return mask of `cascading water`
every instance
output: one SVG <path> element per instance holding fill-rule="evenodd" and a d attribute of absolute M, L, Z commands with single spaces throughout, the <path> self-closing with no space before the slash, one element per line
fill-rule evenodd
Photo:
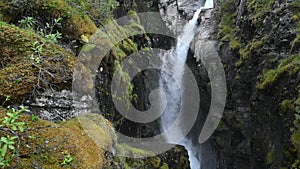
<path fill-rule="evenodd" d="M 173 48 L 166 53 L 162 55 L 163 63 L 162 70 L 170 70 L 167 72 L 173 72 L 172 77 L 171 76 L 163 72 L 160 81 L 160 88 L 166 95 L 166 99 L 170 102 L 168 102 L 164 113 L 161 118 L 161 127 L 163 131 L 167 130 L 170 126 L 176 119 L 180 111 L 181 93 L 184 88 L 182 80 L 182 76 L 184 75 L 184 67 L 186 59 L 188 54 L 189 46 L 194 37 L 197 26 L 197 21 L 199 15 L 203 9 L 208 9 L 213 8 L 213 0 L 206 0 L 205 5 L 196 11 L 193 17 L 184 27 L 182 34 L 178 37 L 178 41 L 175 48 Z M 178 144 L 182 145 L 187 149 L 189 157 L 191 169 L 201 169 L 201 163 L 200 159 L 198 155 L 200 150 L 199 144 L 194 145 L 190 139 L 186 138 L 179 143 L 175 138 L 179 138 L 173 134 L 175 133 L 171 134 L 166 134 L 166 142 L 173 144 Z M 176 127 L 176 135 L 183 136 L 183 134 L 181 131 L 181 126 L 177 125 Z M 174 79 L 180 80 L 174 83 Z"/>

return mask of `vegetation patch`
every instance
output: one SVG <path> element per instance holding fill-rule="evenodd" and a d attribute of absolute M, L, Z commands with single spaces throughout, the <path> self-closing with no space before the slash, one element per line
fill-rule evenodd
<path fill-rule="evenodd" d="M 293 106 L 291 110 L 294 112 L 295 118 L 294 123 L 294 127 L 290 129 L 292 134 L 291 137 L 291 142 L 293 143 L 294 147 L 294 148 L 289 151 L 294 152 L 297 157 L 290 158 L 295 160 L 292 163 L 292 168 L 296 168 L 300 166 L 300 159 L 299 161 L 300 153 L 300 91 L 298 91 L 298 98 L 296 98 L 293 102 Z"/>
<path fill-rule="evenodd" d="M 239 41 L 239 39 L 236 35 L 236 27 L 235 23 L 236 19 L 236 10 L 235 6 L 237 6 L 238 2 L 239 1 L 230 1 L 222 0 L 221 3 L 222 3 L 221 8 L 221 13 L 222 17 L 219 26 L 219 34 L 221 41 L 225 42 L 229 42 L 230 46 L 230 48 L 236 50 L 240 49 L 241 45 Z"/>
<path fill-rule="evenodd" d="M 104 163 L 105 163 L 104 150 L 95 143 L 93 139 L 88 135 L 89 131 L 84 130 L 81 124 L 77 118 L 59 124 L 37 119 L 33 120 L 33 117 L 23 114 L 26 109 L 22 107 L 18 110 L 12 111 L 12 109 L 0 108 L 0 118 L 1 124 L 0 133 L 1 137 L 0 142 L 0 151 L 2 152 L 0 158 L 0 164 L 1 168 L 13 167 L 20 168 L 34 168 L 34 167 L 55 169 L 66 168 L 102 168 Z M 81 117 L 91 120 L 97 120 L 98 122 L 94 130 L 101 128 L 103 132 L 97 132 L 97 137 L 103 141 L 102 143 L 108 145 L 113 144 L 115 137 L 112 133 L 113 129 L 109 123 L 100 115 L 89 115 Z M 17 129 L 13 127 L 17 125 Z"/>
<path fill-rule="evenodd" d="M 85 12 L 85 8 L 80 8 L 76 6 L 72 6 L 73 0 L 68 2 L 64 0 L 51 0 L 53 1 L 41 0 L 36 1 L 30 0 L 19 0 L 15 1 L 5 0 L 0 0 L 0 7 L 1 11 L 0 12 L 3 16 L 3 20 L 9 23 L 15 23 L 19 16 L 37 17 L 34 19 L 41 20 L 38 25 L 41 27 L 47 26 L 42 24 L 46 21 L 50 22 L 51 18 L 62 18 L 62 26 L 60 30 L 66 38 L 73 39 L 79 39 L 81 35 L 91 36 L 96 30 L 96 26 L 94 22 Z M 86 5 L 88 0 L 84 1 Z M 73 1 L 77 2 L 76 0 Z"/>
<path fill-rule="evenodd" d="M 291 53 L 293 50 L 297 50 L 298 47 L 299 49 L 300 43 L 300 3 L 299 1 L 295 1 L 293 2 L 289 5 L 289 9 L 293 12 L 294 15 L 290 18 L 297 24 L 296 31 L 296 38 L 293 40 L 291 48 Z"/>
<path fill-rule="evenodd" d="M 291 56 L 290 57 L 280 61 L 280 62 L 279 66 L 275 69 L 265 70 L 258 85 L 257 86 L 258 89 L 263 89 L 270 86 L 275 82 L 282 76 L 284 75 L 288 76 L 292 76 L 296 74 L 300 71 L 300 54 Z"/>
<path fill-rule="evenodd" d="M 67 52 L 62 48 L 41 38 L 33 32 L 26 30 L 1 22 L 0 23 L 0 50 L 2 51 L 0 55 L 0 100 L 4 101 L 5 97 L 9 95 L 12 99 L 14 101 L 18 100 L 38 89 L 61 89 L 66 87 L 71 81 L 72 70 L 74 62 L 74 58 L 71 53 Z"/>
<path fill-rule="evenodd" d="M 256 27 L 259 27 L 262 23 L 262 15 L 267 12 L 270 12 L 272 10 L 272 6 L 274 5 L 275 0 L 251 0 L 247 1 L 247 8 L 250 14 L 250 18 L 253 22 Z"/>
<path fill-rule="evenodd" d="M 114 157 L 113 161 L 110 161 L 110 163 L 107 163 L 106 168 L 123 168 L 127 169 L 142 168 L 164 169 L 168 169 L 168 165 L 166 163 L 162 163 L 160 158 L 153 153 L 152 152 L 140 149 L 134 148 L 128 145 L 124 144 L 117 144 L 116 147 L 117 152 L 115 157 Z"/>

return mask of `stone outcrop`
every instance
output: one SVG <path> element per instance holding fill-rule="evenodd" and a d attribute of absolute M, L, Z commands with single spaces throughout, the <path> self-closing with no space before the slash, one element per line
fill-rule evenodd
<path fill-rule="evenodd" d="M 188 0 L 160 0 L 159 5 L 159 11 L 168 28 L 176 35 L 178 36 L 182 31 L 183 30 L 183 26 L 193 17 L 195 11 L 200 8 L 201 5 L 203 5 L 204 1 L 200 0 L 201 1 L 195 0 L 190 1 Z"/>
<path fill-rule="evenodd" d="M 271 1 L 267 3 L 260 3 L 256 1 L 246 0 L 238 0 L 234 1 L 219 1 L 217 4 L 218 8 L 212 12 L 216 15 L 211 22 L 219 21 L 215 24 L 215 28 L 207 31 L 213 31 L 215 36 L 219 35 L 218 52 L 223 64 L 226 73 L 227 89 L 227 101 L 222 120 L 212 138 L 218 158 L 218 168 L 226 169 L 237 168 L 253 169 L 256 168 L 279 168 L 284 167 L 299 166 L 297 153 L 297 149 L 298 139 L 296 139 L 295 134 L 298 130 L 296 117 L 298 113 L 296 108 L 299 95 L 299 61 L 295 58 L 299 58 L 299 48 L 295 48 L 299 43 L 297 38 L 300 34 L 296 30 L 299 20 L 295 18 L 299 13 L 299 2 Z M 195 48 L 199 48 L 196 37 Z M 200 41 L 203 37 L 199 37 Z"/>

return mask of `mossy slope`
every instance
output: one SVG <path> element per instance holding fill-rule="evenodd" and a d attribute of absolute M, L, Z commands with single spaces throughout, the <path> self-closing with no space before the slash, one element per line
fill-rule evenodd
<path fill-rule="evenodd" d="M 73 55 L 57 45 L 47 42 L 30 31 L 21 29 L 3 22 L 0 22 L 0 51 L 1 49 L 0 58 L 1 67 L 0 72 L 0 100 L 2 100 L 9 95 L 14 100 L 20 100 L 29 94 L 34 90 L 51 88 L 60 89 L 65 87 L 70 82 L 74 60 Z M 34 47 L 34 43 L 42 48 L 42 51 L 38 52 Z M 39 58 L 39 63 L 32 58 Z"/>
<path fill-rule="evenodd" d="M 100 115 L 94 114 L 90 114 L 88 115 L 74 118 L 66 122 L 59 123 L 55 123 L 42 120 L 32 121 L 30 116 L 26 115 L 22 115 L 20 120 L 26 123 L 26 128 L 24 133 L 18 133 L 22 136 L 20 141 L 19 158 L 12 159 L 11 165 L 17 168 L 33 168 L 34 166 L 49 169 L 72 168 L 85 168 L 98 169 L 103 168 L 104 163 L 106 163 L 105 152 L 105 148 L 111 148 L 116 138 L 114 130 L 109 122 Z M 82 127 L 82 124 L 90 120 L 97 121 L 93 127 L 92 131 Z M 62 163 L 66 154 L 70 154 L 74 160 L 70 164 L 62 166 Z M 94 133 L 94 137 L 103 144 L 99 146 L 86 134 L 91 132 Z M 5 109 L 2 109 L 0 115 L 1 118 L 5 114 Z M 7 133 L 0 131 L 1 135 Z"/>
<path fill-rule="evenodd" d="M 29 0 L 16 2 L 14 1 L 0 0 L 0 7 L 2 16 L 2 20 L 9 23 L 15 22 L 19 15 L 22 15 L 29 11 L 34 11 L 36 17 L 36 15 L 42 19 L 58 18 L 58 17 L 62 18 L 62 30 L 60 30 L 64 36 L 70 39 L 78 39 L 82 35 L 89 36 L 95 32 L 97 27 L 92 19 L 83 11 L 77 10 L 79 9 L 71 5 L 73 4 L 67 2 L 69 1 L 61 0 L 54 0 L 50 1 L 46 0 L 39 0 L 35 1 Z M 43 20 L 40 22 L 44 22 Z"/>

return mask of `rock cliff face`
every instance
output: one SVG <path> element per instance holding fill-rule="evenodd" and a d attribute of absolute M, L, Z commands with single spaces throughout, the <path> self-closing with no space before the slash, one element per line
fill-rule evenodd
<path fill-rule="evenodd" d="M 188 64 L 195 65 L 194 61 L 199 61 L 199 67 L 193 71 L 199 78 L 199 86 L 202 92 L 201 103 L 202 110 L 201 115 L 205 116 L 210 99 L 210 81 L 204 66 L 203 57 L 210 41 L 218 52 L 225 70 L 227 85 L 227 98 L 226 107 L 220 124 L 210 140 L 204 146 L 212 156 L 216 155 L 217 161 L 217 168 L 228 169 L 247 168 L 251 169 L 264 168 L 295 168 L 299 167 L 299 132 L 299 83 L 300 79 L 299 72 L 300 68 L 299 57 L 299 42 L 300 26 L 299 19 L 300 5 L 299 1 L 267 1 L 239 0 L 225 1 L 221 0 L 215 3 L 216 9 L 209 10 L 199 16 L 201 22 L 197 30 L 197 34 L 191 46 L 197 59 L 188 58 Z M 178 8 L 178 1 L 161 1 L 161 11 L 165 11 L 164 15 L 172 14 L 165 18 L 171 29 L 175 29 L 171 21 L 178 18 L 179 10 L 175 12 L 169 9 Z M 208 168 L 212 165 L 203 164 L 204 168 Z M 196 128 L 201 130 L 201 123 Z M 203 159 L 211 157 L 202 155 Z M 206 120 L 203 116 L 200 121 Z"/>
<path fill-rule="evenodd" d="M 219 54 L 222 60 L 226 72 L 228 91 L 226 108 L 221 123 L 212 138 L 218 155 L 218 168 L 226 169 L 239 168 L 251 169 L 264 168 L 297 168 L 299 165 L 297 153 L 299 140 L 297 136 L 298 113 L 299 81 L 299 38 L 299 1 L 263 1 L 241 0 L 224 1 L 220 0 L 217 4 L 217 8 L 213 12 L 215 16 L 211 18 L 211 22 L 217 21 L 218 23 L 212 31 L 213 36 L 207 39 L 219 39 Z M 206 35 L 200 32 L 196 38 L 195 49 L 200 48 L 199 42 Z"/>

